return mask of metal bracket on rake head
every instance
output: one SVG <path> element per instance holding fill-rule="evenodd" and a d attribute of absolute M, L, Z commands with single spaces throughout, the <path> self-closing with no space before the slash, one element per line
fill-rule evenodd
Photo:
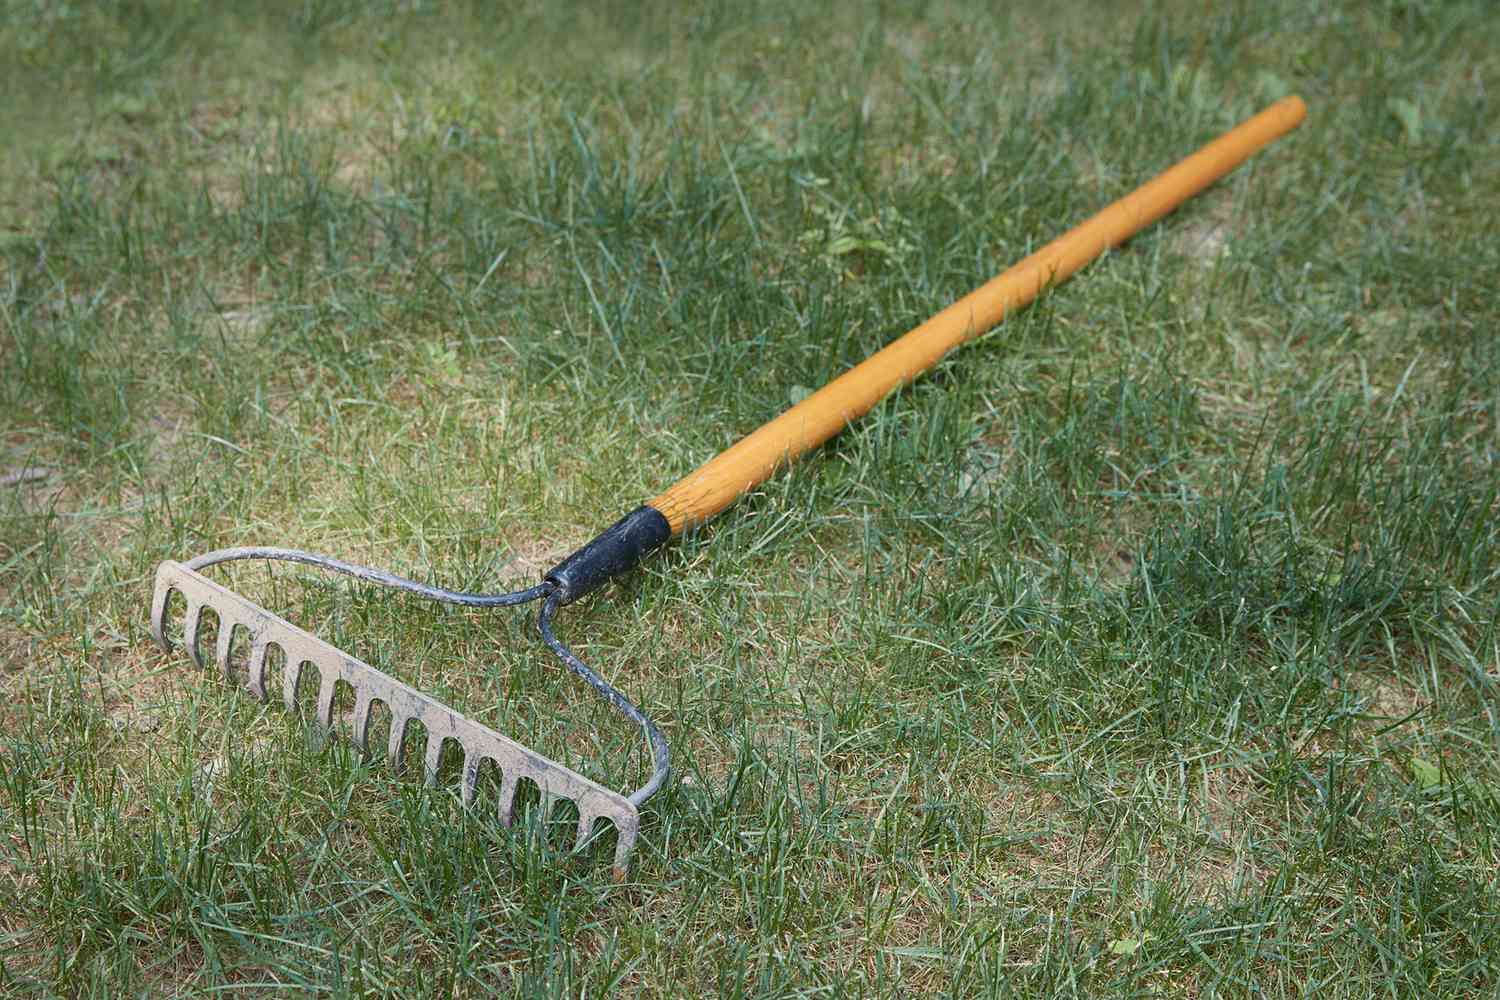
<path fill-rule="evenodd" d="M 502 824 L 509 826 L 519 780 L 530 778 L 541 791 L 544 810 L 561 798 L 572 801 L 578 808 L 577 845 L 581 847 L 590 837 L 596 820 L 609 819 L 618 831 L 612 874 L 622 880 L 639 830 L 639 810 L 631 799 L 531 750 L 334 647 L 181 564 L 167 560 L 157 570 L 150 620 L 155 640 L 170 652 L 164 621 L 170 594 L 176 590 L 186 601 L 183 641 L 195 663 L 206 669 L 197 643 L 204 607 L 214 609 L 219 621 L 215 658 L 226 680 L 233 680 L 229 650 L 236 625 L 245 627 L 251 640 L 246 688 L 264 702 L 268 696 L 265 685 L 268 650 L 274 645 L 284 654 L 282 696 L 288 710 L 294 710 L 297 681 L 309 663 L 320 677 L 316 719 L 325 727 L 332 728 L 336 683 L 345 680 L 354 691 L 353 741 L 365 751 L 372 704 L 382 702 L 391 712 L 389 759 L 396 766 L 409 723 L 420 720 L 427 732 L 425 779 L 435 783 L 443 741 L 458 740 L 465 754 L 461 794 L 465 807 L 474 801 L 480 764 L 487 758 L 499 768 L 502 780 L 497 816 Z"/>

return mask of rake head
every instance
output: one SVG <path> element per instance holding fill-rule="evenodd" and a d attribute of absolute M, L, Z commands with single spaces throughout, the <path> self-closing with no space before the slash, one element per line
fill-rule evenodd
<path fill-rule="evenodd" d="M 153 636 L 164 650 L 171 651 L 165 620 L 172 593 L 179 593 L 187 603 L 182 640 L 194 662 L 206 669 L 198 639 L 206 607 L 219 617 L 215 658 L 225 680 L 234 681 L 229 652 L 236 627 L 244 626 L 251 644 L 245 688 L 264 702 L 270 694 L 266 689 L 267 654 L 274 646 L 282 654 L 282 697 L 289 711 L 294 709 L 298 682 L 309 668 L 318 675 L 317 721 L 332 729 L 336 684 L 342 679 L 354 692 L 352 740 L 366 751 L 371 710 L 378 701 L 390 711 L 389 763 L 398 768 L 411 722 L 421 722 L 426 731 L 425 780 L 434 784 L 444 744 L 454 740 L 464 753 L 461 794 L 465 807 L 474 802 L 481 763 L 489 759 L 502 776 L 497 819 L 509 827 L 520 780 L 531 779 L 541 792 L 544 814 L 561 799 L 575 803 L 578 813 L 576 850 L 591 840 L 597 821 L 610 820 L 618 833 L 612 872 L 617 880 L 624 878 L 640 824 L 639 806 L 665 782 L 668 770 L 667 747 L 656 727 L 621 694 L 582 663 L 550 630 L 551 615 L 566 598 L 547 584 L 511 595 L 456 595 L 370 570 L 291 550 L 247 549 L 210 553 L 186 563 L 162 562 L 156 574 L 151 613 Z M 273 558 L 313 564 L 455 603 L 490 606 L 543 600 L 538 622 L 548 647 L 623 714 L 642 725 L 657 767 L 650 783 L 629 797 L 612 790 L 462 714 L 360 660 L 345 653 L 195 571 L 207 565 L 242 558 Z"/>

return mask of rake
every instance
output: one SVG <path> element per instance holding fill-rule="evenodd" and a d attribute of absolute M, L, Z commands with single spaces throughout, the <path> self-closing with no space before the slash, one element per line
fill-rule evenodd
<path fill-rule="evenodd" d="M 206 667 L 199 642 L 205 608 L 219 618 L 215 658 L 227 681 L 232 679 L 231 640 L 238 626 L 248 631 L 250 649 L 245 687 L 265 701 L 268 652 L 277 648 L 283 658 L 282 697 L 290 710 L 304 670 L 318 673 L 317 722 L 332 728 L 336 687 L 341 680 L 353 689 L 352 740 L 365 751 L 372 707 L 379 702 L 391 712 L 388 760 L 398 766 L 411 722 L 426 728 L 425 777 L 435 782 L 444 744 L 455 740 L 464 754 L 460 793 L 466 807 L 474 801 L 481 763 L 491 761 L 499 770 L 498 820 L 509 826 L 520 781 L 532 780 L 540 791 L 543 816 L 556 803 L 569 799 L 578 809 L 576 850 L 591 841 L 600 820 L 608 820 L 618 832 L 612 873 L 622 879 L 639 833 L 641 806 L 664 786 L 670 774 L 670 750 L 662 732 L 633 701 L 584 663 L 552 631 L 556 611 L 603 585 L 685 530 L 703 524 L 789 462 L 832 437 L 890 393 L 933 367 L 950 350 L 984 333 L 1095 258 L 1144 229 L 1301 123 L 1307 111 L 1301 99 L 1291 96 L 1268 107 L 948 307 L 719 454 L 655 498 L 632 511 L 549 571 L 538 585 L 510 592 L 489 594 L 450 591 L 325 556 L 273 546 L 220 549 L 183 562 L 164 561 L 157 570 L 151 615 L 154 638 L 170 651 L 165 618 L 173 592 L 184 598 L 183 642 L 200 668 Z M 537 625 L 545 645 L 628 721 L 640 727 L 654 767 L 648 782 L 628 795 L 608 788 L 484 725 L 308 633 L 201 574 L 209 567 L 238 560 L 267 560 L 300 563 L 435 600 L 470 607 L 504 607 L 540 602 Z"/>

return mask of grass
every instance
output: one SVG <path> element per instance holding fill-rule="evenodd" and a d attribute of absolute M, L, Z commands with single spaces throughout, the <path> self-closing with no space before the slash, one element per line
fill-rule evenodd
<path fill-rule="evenodd" d="M 0 472 L 46 472 L 0 488 L 0 991 L 10 997 L 312 992 L 339 995 L 1482 996 L 1500 983 L 1500 813 L 1497 246 L 1496 13 L 1472 2 L 1059 4 L 1045 16 L 965 5 L 547 6 L 529 12 L 413 4 L 53 5 L 8 0 L 0 9 L 0 115 Z M 571 858 L 534 809 L 513 833 L 323 736 L 301 715 L 262 705 L 150 643 L 145 608 L 154 564 L 232 543 L 300 545 L 466 588 L 526 582 L 629 508 L 955 297 L 1272 99 L 1294 91 L 1310 102 L 1305 127 L 624 580 L 563 613 L 559 631 L 657 717 L 676 747 L 677 781 L 648 807 L 629 882 L 610 882 L 607 845 Z M 420 688 L 623 787 L 646 766 L 633 735 L 555 667 L 520 614 L 455 612 L 290 570 L 230 572 L 235 587 Z"/>

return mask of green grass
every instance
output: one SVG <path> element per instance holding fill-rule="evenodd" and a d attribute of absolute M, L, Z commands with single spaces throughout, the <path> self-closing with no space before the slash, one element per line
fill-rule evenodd
<path fill-rule="evenodd" d="M 66 5 L 0 2 L 0 238 L 0 473 L 42 466 L 46 478 L 0 489 L 0 996 L 314 993 L 400 995 L 1489 996 L 1500 986 L 1500 518 L 1500 293 L 1497 13 L 1485 2 L 1063 4 L 1047 15 L 997 14 L 979 5 L 544 5 L 530 11 L 356 3 Z M 658 718 L 675 746 L 678 780 L 648 807 L 629 882 L 610 882 L 607 844 L 570 858 L 534 812 L 512 833 L 426 788 L 153 647 L 145 619 L 154 564 L 228 544 L 308 547 L 465 588 L 519 584 L 823 381 L 1269 101 L 1291 91 L 1312 109 L 1300 130 L 624 580 L 562 613 L 559 632 Z M 295 571 L 247 567 L 226 578 L 351 652 L 622 788 L 645 768 L 636 738 L 545 655 L 523 614 L 451 611 Z"/>

